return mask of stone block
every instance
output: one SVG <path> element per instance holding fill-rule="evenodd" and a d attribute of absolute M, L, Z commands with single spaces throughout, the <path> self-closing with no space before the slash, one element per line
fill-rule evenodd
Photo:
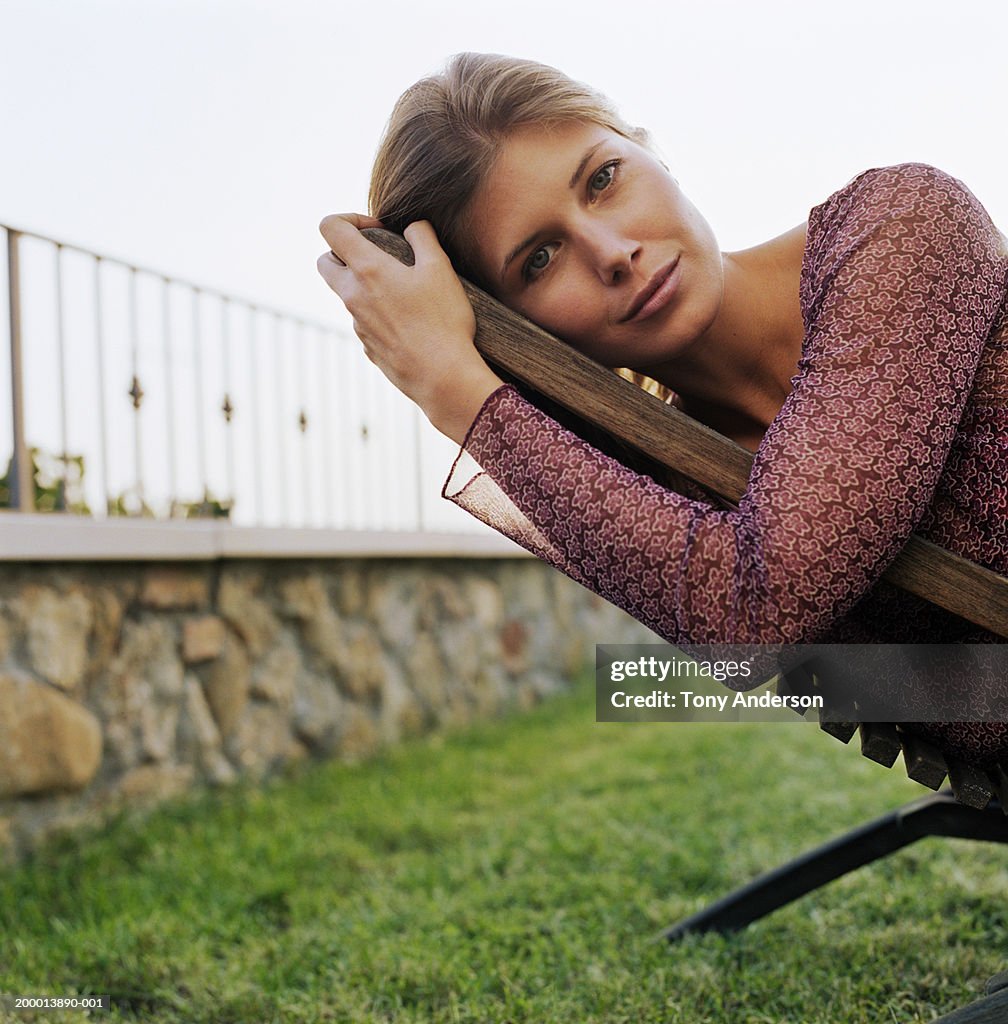
<path fill-rule="evenodd" d="M 202 569 L 197 570 L 173 566 L 153 566 L 144 571 L 139 598 L 140 604 L 145 607 L 160 610 L 177 610 L 204 608 L 209 602 L 209 591 L 206 571 Z"/>
<path fill-rule="evenodd" d="M 491 717 L 499 712 L 508 702 L 510 694 L 510 687 L 503 669 L 495 662 L 488 662 L 481 669 L 470 690 L 471 699 L 477 715 L 481 717 Z"/>
<path fill-rule="evenodd" d="M 234 730 L 225 740 L 225 751 L 242 774 L 254 779 L 261 778 L 285 764 L 304 756 L 304 747 L 291 733 L 288 713 L 271 705 L 250 702 L 245 708 Z"/>
<path fill-rule="evenodd" d="M 340 756 L 346 760 L 357 761 L 374 753 L 380 748 L 381 739 L 378 727 L 370 715 L 362 709 L 348 703 L 345 707 L 345 714 L 341 723 L 337 749 Z"/>
<path fill-rule="evenodd" d="M 417 697 L 410 689 L 405 678 L 403 670 L 394 660 L 386 656 L 384 674 L 385 678 L 382 695 L 380 723 L 380 730 L 382 741 L 387 744 L 395 743 L 405 737 L 419 734 L 422 730 L 424 722 L 423 710 Z"/>
<path fill-rule="evenodd" d="M 532 563 L 527 565 L 502 567 L 501 576 L 504 603 L 513 616 L 533 621 L 541 619 L 547 620 L 551 617 L 552 605 L 550 590 L 551 573 L 544 566 Z M 586 590 L 585 597 L 590 600 L 594 595 Z"/>
<path fill-rule="evenodd" d="M 183 660 L 187 665 L 214 659 L 221 654 L 226 634 L 226 627 L 222 619 L 214 615 L 208 615 L 187 619 L 183 624 L 182 646 L 183 652 Z"/>
<path fill-rule="evenodd" d="M 272 648 L 260 662 L 253 668 L 250 679 L 250 694 L 282 707 L 288 707 L 293 697 L 296 677 L 301 667 L 301 657 L 298 649 L 292 641 L 288 641 Z"/>
<path fill-rule="evenodd" d="M 76 692 L 85 672 L 88 655 L 88 641 L 92 625 L 92 607 L 86 597 L 78 591 L 62 593 L 48 586 L 28 585 L 13 604 L 25 637 L 28 664 L 34 673 L 70 693 Z"/>
<path fill-rule="evenodd" d="M 203 768 L 204 776 L 207 782 L 215 786 L 225 786 L 230 785 L 239 779 L 238 773 L 221 751 L 211 755 Z"/>
<path fill-rule="evenodd" d="M 224 571 L 221 578 L 218 593 L 218 612 L 243 640 L 253 658 L 261 657 L 273 644 L 282 626 L 263 594 L 263 578 L 253 573 Z"/>
<path fill-rule="evenodd" d="M 305 644 L 310 651 L 318 655 L 327 666 L 336 669 L 347 660 L 346 632 L 343 623 L 335 612 L 327 606 L 303 624 L 303 637 Z"/>
<path fill-rule="evenodd" d="M 176 749 L 180 758 L 184 761 L 202 765 L 221 749 L 221 736 L 198 679 L 194 675 L 190 674 L 185 677 L 183 703 L 179 719 Z"/>
<path fill-rule="evenodd" d="M 373 629 L 365 626 L 358 626 L 349 633 L 345 662 L 340 666 L 345 691 L 351 696 L 359 698 L 376 698 L 380 695 L 385 679 L 385 673 L 382 647 Z"/>
<path fill-rule="evenodd" d="M 439 642 L 448 673 L 447 678 L 451 683 L 472 681 L 482 668 L 482 633 L 468 621 L 449 621 L 441 624 L 437 632 Z"/>
<path fill-rule="evenodd" d="M 529 661 L 529 628 L 523 621 L 516 619 L 509 619 L 499 631 L 500 657 L 501 663 L 507 672 L 513 675 L 519 674 L 527 669 Z"/>
<path fill-rule="evenodd" d="M 315 753 L 324 756 L 330 756 L 337 750 L 338 728 L 344 713 L 344 702 L 333 679 L 303 671 L 298 677 L 293 703 L 293 723 L 296 735 Z"/>
<path fill-rule="evenodd" d="M 421 625 L 427 628 L 431 628 L 442 622 L 462 620 L 470 617 L 471 608 L 463 588 L 462 582 L 442 574 L 430 571 L 425 573 L 418 593 L 418 602 L 421 613 Z"/>
<path fill-rule="evenodd" d="M 167 761 L 174 755 L 180 708 L 175 703 L 167 704 L 151 699 L 141 704 L 139 712 L 140 747 L 142 759 L 157 762 Z"/>
<path fill-rule="evenodd" d="M 329 608 L 328 596 L 321 578 L 317 574 L 313 573 L 306 576 L 295 576 L 282 580 L 279 585 L 280 612 L 287 616 L 305 621 L 315 618 Z"/>
<path fill-rule="evenodd" d="M 406 670 L 406 681 L 408 686 L 421 700 L 422 704 L 433 711 L 446 699 L 447 671 L 437 643 L 434 637 L 428 633 L 420 633 L 409 650 L 404 653 L 403 659 Z"/>
<path fill-rule="evenodd" d="M 121 768 L 127 768 L 144 759 L 165 760 L 172 756 L 183 685 L 183 669 L 177 649 L 176 632 L 173 624 L 152 616 L 141 621 L 126 621 L 123 626 L 120 649 L 106 671 L 92 684 L 90 697 L 105 724 L 107 747 L 112 763 Z"/>
<path fill-rule="evenodd" d="M 185 681 L 185 695 L 180 715 L 176 747 L 178 759 L 182 762 L 194 765 L 205 780 L 214 785 L 226 785 L 236 781 L 237 773 L 223 753 L 221 736 L 198 679 L 192 674 L 188 674 Z"/>
<path fill-rule="evenodd" d="M 178 655 L 176 629 L 172 623 L 156 616 L 137 621 L 126 621 L 122 630 L 120 650 L 113 667 L 113 671 L 128 671 L 136 674 L 149 681 L 153 693 L 159 698 L 171 700 L 180 696 L 183 688 L 184 672 Z"/>
<path fill-rule="evenodd" d="M 474 577 L 465 581 L 463 595 L 479 628 L 489 631 L 500 624 L 504 615 L 504 604 L 499 586 L 492 580 L 478 577 Z"/>
<path fill-rule="evenodd" d="M 58 791 L 73 791 L 82 789 L 92 780 L 101 762 L 102 733 L 99 721 L 89 710 L 51 687 L 25 677 L 7 674 L 0 676 L 0 798 Z"/>
<path fill-rule="evenodd" d="M 154 803 L 182 794 L 192 783 L 195 773 L 192 765 L 145 764 L 136 767 L 124 774 L 115 785 L 112 796 L 113 802 L 123 804 Z"/>
<path fill-rule="evenodd" d="M 92 680 L 106 670 L 120 644 L 124 609 L 124 603 L 114 584 L 102 584 L 90 588 L 89 597 L 93 614 L 88 674 Z"/>
<path fill-rule="evenodd" d="M 222 736 L 226 737 L 232 732 L 241 716 L 249 699 L 250 681 L 250 670 L 249 659 L 245 649 L 237 640 L 229 636 L 225 640 L 221 655 L 207 668 L 204 685 L 206 699 Z"/>
<path fill-rule="evenodd" d="M 415 636 L 420 609 L 427 607 L 429 593 L 425 585 L 418 590 L 414 575 L 398 572 L 390 572 L 382 576 L 372 576 L 368 593 L 367 617 L 372 626 L 386 644 L 408 646 Z"/>
<path fill-rule="evenodd" d="M 362 614 L 366 603 L 366 589 L 363 569 L 356 563 L 348 562 L 342 564 L 336 581 L 335 590 L 336 609 L 341 616 L 354 617 Z"/>

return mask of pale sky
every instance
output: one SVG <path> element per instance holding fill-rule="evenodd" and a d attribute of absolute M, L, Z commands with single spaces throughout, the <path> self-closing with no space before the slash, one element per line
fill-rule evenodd
<path fill-rule="evenodd" d="M 503 52 L 546 61 L 610 94 L 628 121 L 645 126 L 688 196 L 707 217 L 726 251 L 756 244 L 803 221 L 810 209 L 867 167 L 912 160 L 934 163 L 962 179 L 1008 231 L 1008 51 L 1008 5 L 992 0 L 849 0 L 821 5 L 810 0 L 579 2 L 342 0 L 0 0 L 0 221 L 309 318 L 346 326 L 342 305 L 315 273 L 315 259 L 324 247 L 316 226 L 325 213 L 364 209 L 371 160 L 387 115 L 400 91 L 460 50 Z"/>
<path fill-rule="evenodd" d="M 725 249 L 755 244 L 805 219 L 808 209 L 868 166 L 911 159 L 935 163 L 965 180 L 1004 229 L 1008 226 L 1008 5 L 999 2 L 911 0 L 653 2 L 510 0 L 506 3 L 313 0 L 0 0 L 0 95 L 0 220 L 307 315 L 336 317 L 338 306 L 314 271 L 321 215 L 364 207 L 370 162 L 389 109 L 402 89 L 461 49 L 504 52 L 545 61 L 608 92 L 629 120 L 649 128 L 685 191 L 710 220 Z"/>

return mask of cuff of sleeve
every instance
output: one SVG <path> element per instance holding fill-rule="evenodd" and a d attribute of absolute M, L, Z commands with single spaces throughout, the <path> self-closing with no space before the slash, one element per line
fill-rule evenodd
<path fill-rule="evenodd" d="M 473 473 L 471 469 L 467 472 L 465 463 L 477 461 L 481 438 L 494 409 L 511 393 L 520 398 L 516 388 L 510 384 L 502 384 L 485 399 L 467 431 L 441 491 L 442 498 L 454 501 L 465 487 L 465 482 L 460 487 L 452 483 L 460 479 L 473 480 Z M 476 475 L 482 470 L 476 469 Z"/>
<path fill-rule="evenodd" d="M 474 454 L 479 448 L 481 437 L 487 424 L 496 408 L 510 397 L 521 398 L 520 394 L 512 384 L 505 383 L 493 391 L 484 401 L 469 427 L 462 442 L 461 448 Z"/>

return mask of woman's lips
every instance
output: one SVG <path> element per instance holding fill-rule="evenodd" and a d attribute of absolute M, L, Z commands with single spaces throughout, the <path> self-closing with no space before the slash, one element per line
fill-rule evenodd
<path fill-rule="evenodd" d="M 680 277 L 679 268 L 680 257 L 677 255 L 675 259 L 656 273 L 635 299 L 623 322 L 636 322 L 646 319 L 660 310 L 671 300 L 677 289 Z"/>

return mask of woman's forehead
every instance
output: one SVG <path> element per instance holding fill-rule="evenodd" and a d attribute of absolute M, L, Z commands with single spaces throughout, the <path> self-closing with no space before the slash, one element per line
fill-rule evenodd
<path fill-rule="evenodd" d="M 513 165 L 518 161 L 524 162 L 533 156 L 538 159 L 527 169 L 533 173 L 544 168 L 554 160 L 562 161 L 577 157 L 585 148 L 605 140 L 626 138 L 610 128 L 594 122 L 582 121 L 562 122 L 522 126 L 509 134 L 502 144 L 494 169 L 503 164 Z"/>
<path fill-rule="evenodd" d="M 588 170 L 592 156 L 606 147 L 607 143 L 626 143 L 630 141 L 607 127 L 591 122 L 569 122 L 560 124 L 525 126 L 511 133 L 503 143 L 492 167 L 474 196 L 470 208 L 470 220 L 474 233 L 475 246 L 483 272 L 497 276 L 508 253 L 552 211 L 567 191 L 573 189 Z"/>

